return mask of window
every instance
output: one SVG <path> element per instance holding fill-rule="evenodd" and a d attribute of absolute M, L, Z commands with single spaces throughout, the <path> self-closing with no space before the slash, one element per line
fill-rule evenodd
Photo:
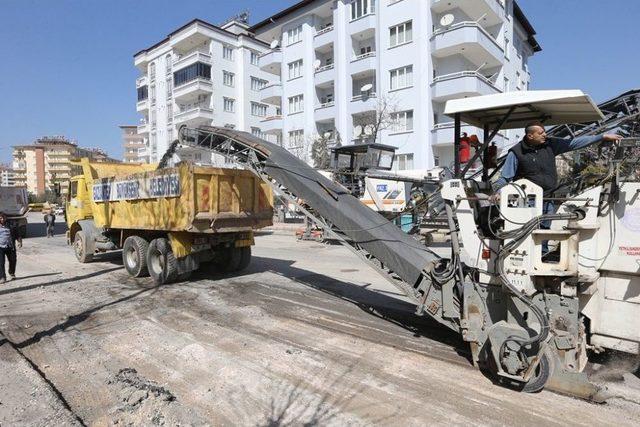
<path fill-rule="evenodd" d="M 70 193 L 70 197 L 73 198 L 77 197 L 78 185 L 78 181 L 73 181 L 71 182 Z"/>
<path fill-rule="evenodd" d="M 301 59 L 296 61 L 295 61 L 288 64 L 288 76 L 289 80 L 303 76 L 302 75 L 302 70 L 303 60 Z"/>
<path fill-rule="evenodd" d="M 302 37 L 302 25 L 299 25 L 298 27 L 292 28 L 287 31 L 287 41 L 288 45 L 301 41 Z"/>
<path fill-rule="evenodd" d="M 304 111 L 303 99 L 303 95 L 295 95 L 297 96 L 290 97 L 288 98 L 289 102 L 289 107 L 288 114 L 292 114 Z"/>
<path fill-rule="evenodd" d="M 360 18 L 366 15 L 374 13 L 375 7 L 375 0 L 353 0 L 351 3 L 351 20 L 355 20 Z"/>
<path fill-rule="evenodd" d="M 151 105 L 154 105 L 156 101 L 156 89 L 155 85 L 153 86 L 151 86 L 150 89 Z"/>
<path fill-rule="evenodd" d="M 152 109 L 151 114 L 151 126 L 154 127 L 155 127 L 157 122 L 156 119 L 156 110 L 154 109 Z"/>
<path fill-rule="evenodd" d="M 256 127 L 251 127 L 251 134 L 257 137 L 262 139 L 266 139 L 265 136 L 265 135 L 260 128 Z"/>
<path fill-rule="evenodd" d="M 171 79 L 167 79 L 166 82 L 166 95 L 167 99 L 171 99 L 172 97 L 172 81 Z"/>
<path fill-rule="evenodd" d="M 509 39 L 505 37 L 504 42 L 504 54 L 506 59 L 509 60 L 510 56 L 510 52 Z"/>
<path fill-rule="evenodd" d="M 397 167 L 397 170 L 404 170 L 413 169 L 413 153 L 408 153 L 410 154 L 399 154 L 395 156 L 395 160 L 394 163 L 396 169 Z"/>
<path fill-rule="evenodd" d="M 156 68 L 155 63 L 151 63 L 150 66 L 150 70 L 149 74 L 150 76 L 150 80 L 156 79 L 155 78 Z"/>
<path fill-rule="evenodd" d="M 288 135 L 289 137 L 289 148 L 299 148 L 303 146 L 304 140 L 304 129 L 300 129 L 298 130 L 289 131 Z"/>
<path fill-rule="evenodd" d="M 391 27 L 390 28 L 390 48 L 401 44 L 408 43 L 412 41 L 412 21 L 410 21 Z"/>
<path fill-rule="evenodd" d="M 227 71 L 223 71 L 223 84 L 227 86 L 233 87 L 234 85 L 234 73 L 229 72 Z"/>
<path fill-rule="evenodd" d="M 199 78 L 211 79 L 211 66 L 200 62 L 197 62 L 193 64 L 174 72 L 174 87 L 177 87 Z"/>
<path fill-rule="evenodd" d="M 391 119 L 392 123 L 391 132 L 398 132 L 413 131 L 413 113 L 412 109 L 407 111 L 397 112 L 391 114 Z"/>
<path fill-rule="evenodd" d="M 232 61 L 233 59 L 233 48 L 225 45 L 223 45 L 223 58 Z"/>
<path fill-rule="evenodd" d="M 167 139 L 170 143 L 173 142 L 173 128 L 170 126 L 167 130 Z"/>
<path fill-rule="evenodd" d="M 258 66 L 259 64 L 259 55 L 257 52 L 251 51 L 250 54 L 250 61 L 252 65 L 254 65 Z"/>
<path fill-rule="evenodd" d="M 258 91 L 265 87 L 268 83 L 268 81 L 251 76 L 251 90 L 256 91 Z"/>
<path fill-rule="evenodd" d="M 251 114 L 254 116 L 264 117 L 267 113 L 267 105 L 262 104 L 255 102 L 251 102 Z"/>
<path fill-rule="evenodd" d="M 398 89 L 413 86 L 413 80 L 412 73 L 413 69 L 412 65 L 407 66 L 396 69 L 390 71 L 390 90 Z"/>
<path fill-rule="evenodd" d="M 142 86 L 137 89 L 137 100 L 140 102 L 148 99 L 148 86 Z"/>
<path fill-rule="evenodd" d="M 169 54 L 165 56 L 166 74 L 170 74 L 172 71 L 172 61 L 171 54 Z"/>
<path fill-rule="evenodd" d="M 223 107 L 224 111 L 229 112 L 234 112 L 235 102 L 235 100 L 231 98 L 224 97 L 223 100 Z"/>
<path fill-rule="evenodd" d="M 166 114 L 167 123 L 171 123 L 173 119 L 173 111 L 171 107 L 171 105 L 167 105 Z"/>

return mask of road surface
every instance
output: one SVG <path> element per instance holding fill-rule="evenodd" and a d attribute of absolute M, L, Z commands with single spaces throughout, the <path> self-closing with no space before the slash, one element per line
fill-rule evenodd
<path fill-rule="evenodd" d="M 61 425 L 191 425 L 393 425 L 638 425 L 640 421 L 640 380 L 624 370 L 636 369 L 631 362 L 616 362 L 606 377 L 612 390 L 623 396 L 598 405 L 544 391 L 530 396 L 497 386 L 470 365 L 464 344 L 429 319 L 414 317 L 412 308 L 393 287 L 342 246 L 296 241 L 289 231 L 274 231 L 257 236 L 250 268 L 235 277 L 198 273 L 188 282 L 155 287 L 149 278 L 132 279 L 123 270 L 119 252 L 100 255 L 91 264 L 79 264 L 64 241 L 64 227 L 58 225 L 56 237 L 47 240 L 40 217 L 33 215 L 28 238 L 19 254 L 18 279 L 0 288 L 0 424 Z"/>

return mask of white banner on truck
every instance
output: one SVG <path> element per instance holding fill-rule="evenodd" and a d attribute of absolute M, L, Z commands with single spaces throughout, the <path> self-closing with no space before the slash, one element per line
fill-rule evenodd
<path fill-rule="evenodd" d="M 99 183 L 93 185 L 93 198 L 94 202 L 100 202 L 126 200 L 136 200 L 166 197 L 180 197 L 180 179 L 178 174 L 167 174 L 126 180 L 103 180 Z"/>

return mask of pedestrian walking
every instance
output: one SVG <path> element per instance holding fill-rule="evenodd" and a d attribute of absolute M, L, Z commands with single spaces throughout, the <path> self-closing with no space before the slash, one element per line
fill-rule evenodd
<path fill-rule="evenodd" d="M 5 214 L 0 212 L 0 284 L 4 284 L 6 281 L 5 264 L 5 257 L 7 258 L 9 265 L 9 280 L 15 279 L 16 266 L 17 260 L 16 248 L 22 248 L 22 240 L 17 226 L 9 223 Z"/>
<path fill-rule="evenodd" d="M 44 219 L 46 226 L 46 232 L 47 238 L 53 237 L 54 233 L 55 221 L 55 215 L 51 209 L 46 215 L 45 213 Z"/>

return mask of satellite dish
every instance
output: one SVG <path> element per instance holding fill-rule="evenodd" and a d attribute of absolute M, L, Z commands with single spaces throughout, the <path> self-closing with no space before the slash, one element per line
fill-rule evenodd
<path fill-rule="evenodd" d="M 277 40 L 273 40 L 270 44 L 270 48 L 272 49 L 276 49 L 279 45 L 279 41 Z"/>
<path fill-rule="evenodd" d="M 440 25 L 444 27 L 448 27 L 449 26 L 453 23 L 455 18 L 453 14 L 446 14 L 442 16 L 440 20 Z"/>
<path fill-rule="evenodd" d="M 370 91 L 373 87 L 373 85 L 371 84 L 366 84 L 360 88 L 361 92 L 366 92 Z"/>
<path fill-rule="evenodd" d="M 373 135 L 373 125 L 367 125 L 364 127 L 364 131 L 365 135 L 369 136 Z"/>
<path fill-rule="evenodd" d="M 332 132 L 326 131 L 328 132 L 326 132 L 323 134 L 324 138 L 328 138 L 327 139 L 331 137 L 332 136 Z"/>
<path fill-rule="evenodd" d="M 321 61 L 318 59 L 316 59 L 313 64 L 314 69 L 316 69 L 317 71 L 318 67 L 319 69 L 321 65 Z"/>
<path fill-rule="evenodd" d="M 362 133 L 363 131 L 363 127 L 360 125 L 358 125 L 354 127 L 354 135 L 355 137 L 359 137 Z"/>

